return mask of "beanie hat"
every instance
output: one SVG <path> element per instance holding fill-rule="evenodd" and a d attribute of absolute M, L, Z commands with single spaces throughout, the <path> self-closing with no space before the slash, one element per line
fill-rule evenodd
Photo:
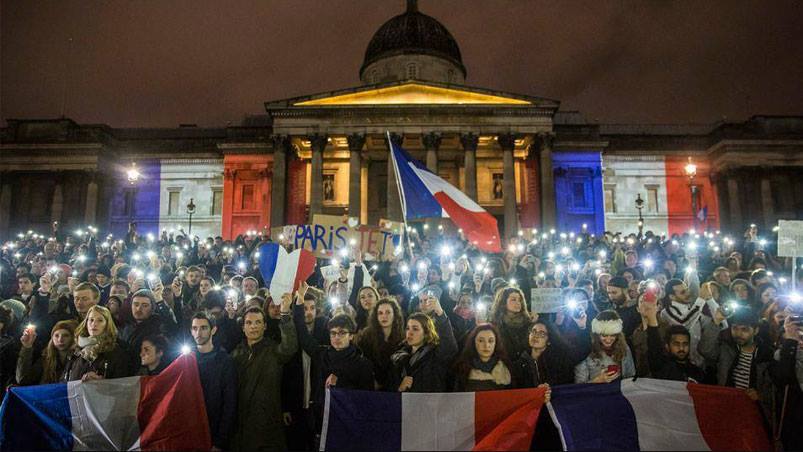
<path fill-rule="evenodd" d="M 628 289 L 628 283 L 626 279 L 624 277 L 620 276 L 616 276 L 612 278 L 608 281 L 608 286 L 616 287 L 624 289 Z"/>

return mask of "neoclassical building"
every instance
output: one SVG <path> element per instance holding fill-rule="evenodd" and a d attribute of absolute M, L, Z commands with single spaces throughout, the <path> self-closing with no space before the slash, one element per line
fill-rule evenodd
<path fill-rule="evenodd" d="M 0 240 L 27 229 L 47 231 L 52 220 L 77 228 L 91 223 L 122 234 L 130 221 L 137 221 L 140 230 L 189 229 L 188 203 L 193 200 L 192 233 L 230 238 L 245 231 L 306 222 L 317 213 L 349 215 L 374 226 L 382 218 L 400 220 L 399 194 L 388 157 L 388 139 L 396 141 L 434 172 L 462 190 L 499 219 L 500 231 L 507 236 L 529 227 L 597 231 L 636 231 L 640 214 L 646 230 L 672 234 L 692 227 L 739 228 L 754 222 L 770 228 L 779 219 L 803 217 L 803 117 L 755 116 L 746 121 L 690 125 L 603 124 L 586 121 L 580 112 L 561 110 L 559 100 L 471 86 L 457 41 L 439 21 L 419 11 L 415 1 L 408 1 L 407 10 L 383 24 L 369 42 L 359 74 L 360 84 L 335 91 L 264 102 L 265 113 L 246 117 L 238 127 L 200 128 L 190 125 L 169 129 L 124 129 L 106 125 L 78 124 L 69 119 L 7 119 L 0 149 Z M 697 170 L 691 179 L 685 170 L 690 158 Z M 135 167 L 140 176 L 130 182 L 126 174 Z"/>

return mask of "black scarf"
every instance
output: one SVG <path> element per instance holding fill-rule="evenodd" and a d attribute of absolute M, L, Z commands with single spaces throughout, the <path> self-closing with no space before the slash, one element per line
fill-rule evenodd
<path fill-rule="evenodd" d="M 490 374 L 500 359 L 496 356 L 492 356 L 487 362 L 483 362 L 479 357 L 474 357 L 472 360 L 472 366 L 473 368 Z"/>

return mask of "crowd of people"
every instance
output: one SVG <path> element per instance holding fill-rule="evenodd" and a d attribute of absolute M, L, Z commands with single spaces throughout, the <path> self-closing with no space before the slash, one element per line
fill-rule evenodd
<path fill-rule="evenodd" d="M 792 271 L 795 261 L 774 256 L 774 232 L 762 236 L 754 225 L 735 236 L 711 230 L 672 235 L 606 233 L 598 236 L 583 231 L 527 230 L 506 241 L 503 253 L 485 253 L 444 228 L 409 228 L 395 259 L 380 262 L 352 247 L 336 250 L 331 258 L 319 259 L 315 273 L 294 292 L 273 300 L 259 270 L 259 246 L 270 238 L 254 230 L 229 241 L 216 237 L 203 240 L 180 231 L 140 234 L 133 223 L 124 237 L 104 236 L 91 226 L 79 231 L 61 231 L 57 224 L 44 236 L 30 230 L 3 244 L 0 259 L 0 335 L 0 383 L 3 387 L 158 374 L 180 353 L 196 354 L 214 449 L 272 449 L 317 450 L 327 388 L 412 392 L 482 391 L 515 388 L 547 387 L 573 383 L 607 383 L 639 377 L 698 382 L 740 388 L 762 408 L 768 432 L 788 450 L 803 449 L 803 336 L 800 316 L 803 304 L 792 288 L 803 281 Z M 562 289 L 559 309 L 547 309 L 534 289 Z"/>

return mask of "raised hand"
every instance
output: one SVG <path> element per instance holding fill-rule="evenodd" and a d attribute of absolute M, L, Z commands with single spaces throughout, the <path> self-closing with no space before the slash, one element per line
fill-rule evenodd
<path fill-rule="evenodd" d="M 410 376 L 406 376 L 402 381 L 398 389 L 399 392 L 404 392 L 411 388 L 413 384 L 413 378 Z"/>
<path fill-rule="evenodd" d="M 281 295 L 281 305 L 280 312 L 283 314 L 289 314 L 292 303 L 292 296 L 290 293 L 286 293 Z"/>

